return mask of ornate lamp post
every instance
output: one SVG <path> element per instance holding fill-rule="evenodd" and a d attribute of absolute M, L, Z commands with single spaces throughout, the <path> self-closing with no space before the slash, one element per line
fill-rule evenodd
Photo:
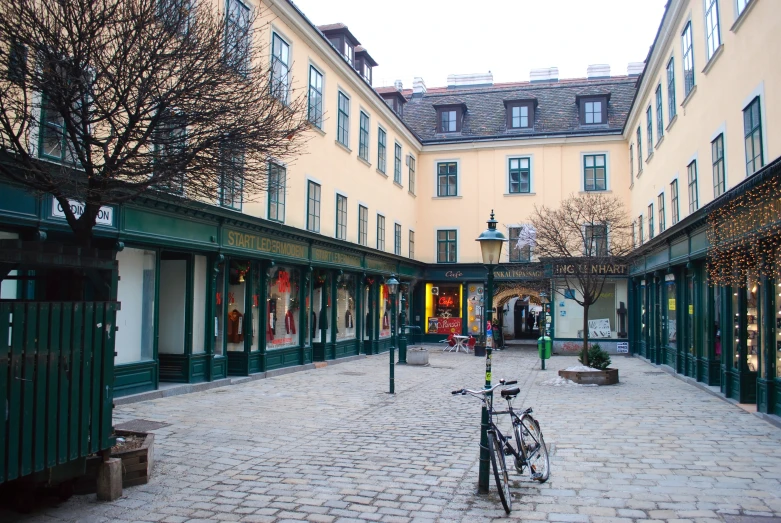
<path fill-rule="evenodd" d="M 483 262 L 488 270 L 487 288 L 485 294 L 485 302 L 484 317 L 486 337 L 486 363 L 485 388 L 489 389 L 491 385 L 491 357 L 493 342 L 489 327 L 492 320 L 494 268 L 499 261 L 503 244 L 507 241 L 504 235 L 496 228 L 497 222 L 494 218 L 493 209 L 487 223 L 489 227 L 476 239 L 480 244 Z M 487 432 L 489 423 L 487 410 L 484 405 L 482 411 L 479 473 L 478 484 L 478 492 L 487 494 L 489 487 L 489 473 L 490 469 Z"/>
<path fill-rule="evenodd" d="M 387 287 L 391 301 L 391 345 L 389 353 L 390 358 L 389 394 L 395 394 L 394 371 L 395 348 L 396 342 L 396 295 L 399 284 L 393 273 L 385 283 Z"/>
<path fill-rule="evenodd" d="M 399 357 L 398 364 L 403 365 L 407 365 L 406 356 L 407 346 L 406 329 L 406 295 L 409 288 L 408 285 L 403 287 L 400 296 L 400 325 L 398 342 L 399 346 Z"/>

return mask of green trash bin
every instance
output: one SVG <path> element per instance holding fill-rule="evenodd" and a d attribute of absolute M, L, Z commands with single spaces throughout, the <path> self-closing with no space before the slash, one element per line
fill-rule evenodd
<path fill-rule="evenodd" d="M 541 369 L 545 371 L 545 360 L 551 358 L 552 343 L 552 339 L 548 336 L 542 336 L 538 338 L 537 342 L 539 357 L 541 360 Z"/>

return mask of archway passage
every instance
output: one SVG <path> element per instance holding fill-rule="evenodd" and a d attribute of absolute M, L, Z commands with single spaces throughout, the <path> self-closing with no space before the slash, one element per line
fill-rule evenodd
<path fill-rule="evenodd" d="M 496 317 L 499 329 L 501 328 L 504 340 L 536 340 L 544 332 L 545 324 L 544 313 L 544 301 L 539 294 L 549 288 L 549 280 L 540 280 L 538 281 L 502 283 L 496 287 L 493 302 L 497 312 Z"/>

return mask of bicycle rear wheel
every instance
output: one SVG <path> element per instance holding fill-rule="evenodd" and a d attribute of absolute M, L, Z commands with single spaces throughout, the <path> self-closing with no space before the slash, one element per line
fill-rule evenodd
<path fill-rule="evenodd" d="M 532 416 L 527 414 L 521 417 L 519 422 L 514 424 L 515 433 L 523 452 L 524 459 L 528 467 L 531 478 L 542 483 L 548 480 L 550 473 L 550 467 L 548 450 L 543 437 L 539 424 Z"/>
<path fill-rule="evenodd" d="M 501 501 L 506 513 L 511 514 L 511 498 L 509 488 L 509 478 L 506 466 L 504 451 L 502 444 L 495 434 L 488 432 L 488 439 L 489 451 L 495 480 Z"/>

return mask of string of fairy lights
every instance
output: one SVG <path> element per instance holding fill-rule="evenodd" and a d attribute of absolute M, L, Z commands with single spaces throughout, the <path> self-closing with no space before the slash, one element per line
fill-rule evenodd
<path fill-rule="evenodd" d="M 709 227 L 707 233 L 710 246 L 708 261 L 708 276 L 712 285 L 744 287 L 762 277 L 781 279 L 781 216 L 781 177 L 774 177 L 749 190 L 710 213 L 708 220 Z"/>

